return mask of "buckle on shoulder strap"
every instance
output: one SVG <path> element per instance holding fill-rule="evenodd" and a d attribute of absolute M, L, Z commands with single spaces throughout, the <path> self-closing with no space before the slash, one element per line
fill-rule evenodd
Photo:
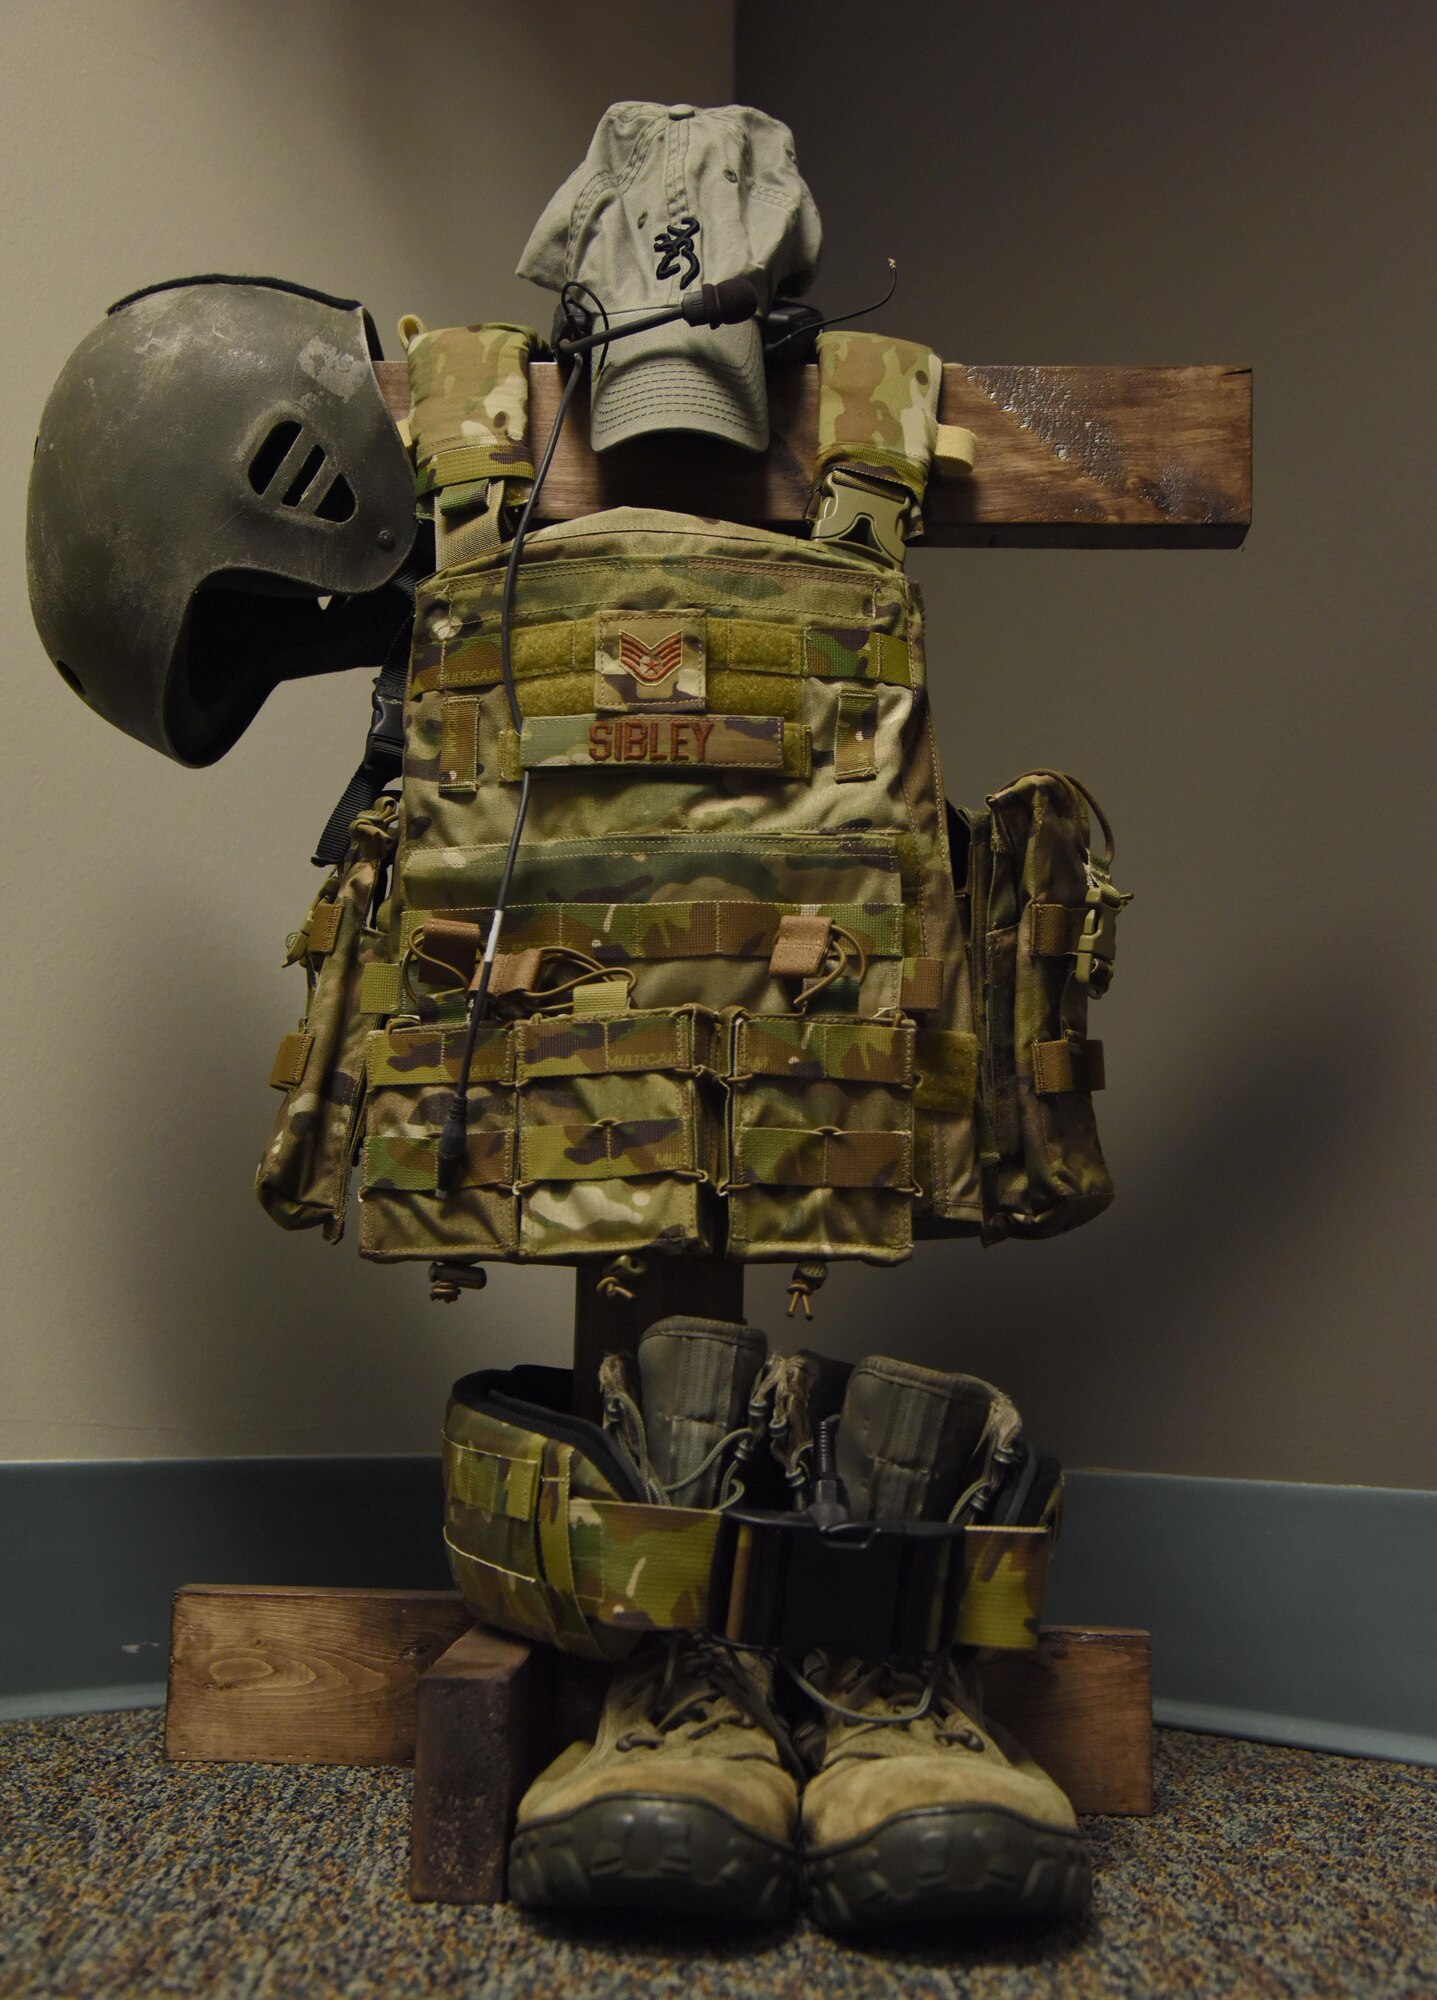
<path fill-rule="evenodd" d="M 897 489 L 862 478 L 844 467 L 835 467 L 822 477 L 818 512 L 812 524 L 812 540 L 854 545 L 900 569 L 905 562 L 907 518 L 913 503 L 906 489 Z"/>

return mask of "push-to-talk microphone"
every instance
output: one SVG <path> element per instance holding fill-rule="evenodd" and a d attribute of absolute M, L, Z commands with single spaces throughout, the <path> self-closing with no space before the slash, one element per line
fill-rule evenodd
<path fill-rule="evenodd" d="M 560 338 L 555 344 L 557 353 L 567 356 L 583 353 L 607 343 L 683 319 L 690 325 L 712 327 L 740 323 L 757 316 L 760 301 L 755 286 L 746 278 L 731 278 L 712 285 L 706 283 L 690 289 L 678 304 L 577 338 Z"/>

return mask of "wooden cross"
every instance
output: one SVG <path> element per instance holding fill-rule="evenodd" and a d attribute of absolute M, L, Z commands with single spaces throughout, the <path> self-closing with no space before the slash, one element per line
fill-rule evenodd
<path fill-rule="evenodd" d="M 1249 526 L 1251 501 L 1251 371 L 1234 367 L 983 366 L 946 364 L 938 420 L 971 429 L 979 445 L 975 470 L 929 483 L 921 547 L 1235 548 Z M 770 447 L 762 456 L 697 436 L 641 438 L 598 455 L 590 448 L 586 403 L 576 400 L 535 510 L 546 521 L 567 520 L 619 505 L 662 507 L 778 529 L 800 529 L 809 498 L 817 431 L 818 369 L 810 365 L 770 373 Z M 597 1288 L 608 1258 L 576 1259 L 575 1396 L 579 1415 L 598 1417 L 597 1369 L 605 1353 L 633 1350 L 643 1329 L 665 1314 L 687 1312 L 736 1320 L 743 1318 L 743 1266 L 728 1259 L 652 1257 L 622 1293 Z M 547 437 L 560 394 L 557 364 L 530 366 L 531 428 L 534 438 Z M 409 414 L 410 392 L 406 364 L 380 362 L 375 369 L 396 420 Z"/>
<path fill-rule="evenodd" d="M 604 1682 L 586 1664 L 479 1629 L 454 1594 L 213 1590 L 184 1590 L 176 1600 L 167 1741 L 170 1757 L 416 1762 L 410 1891 L 415 1897 L 481 1903 L 503 1897 L 505 1851 L 517 1799 L 553 1749 L 590 1732 Z M 1237 547 L 1250 514 L 1250 373 L 1232 368 L 949 367 L 945 368 L 939 420 L 968 427 L 979 440 L 976 471 L 930 484 L 923 526 L 928 546 Z M 1079 1812 L 1151 1811 L 1149 1652 L 1147 1634 L 1091 1628 L 1045 1630 L 1034 1655 L 990 1669 L 984 1698 L 1061 1782 Z M 543 518 L 562 521 L 616 505 L 660 506 L 779 528 L 799 528 L 808 502 L 816 433 L 817 372 L 810 366 L 770 378 L 771 447 L 761 458 L 701 439 L 639 440 L 596 457 L 581 405 L 562 439 L 541 497 Z M 578 1412 L 597 1418 L 597 1367 L 605 1353 L 633 1349 L 642 1330 L 668 1312 L 743 1319 L 743 1265 L 721 1258 L 640 1259 L 626 1295 L 598 1289 L 607 1258 L 577 1260 L 574 1362 Z M 547 436 L 559 394 L 554 363 L 530 369 L 533 434 Z M 404 364 L 377 364 L 395 419 L 408 415 L 409 387 Z"/>

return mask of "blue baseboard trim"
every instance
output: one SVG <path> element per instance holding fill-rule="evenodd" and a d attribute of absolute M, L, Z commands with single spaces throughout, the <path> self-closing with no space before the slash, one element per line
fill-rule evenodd
<path fill-rule="evenodd" d="M 1361 1728 L 1349 1723 L 1325 1723 L 1312 1718 L 1262 1713 L 1214 1705 L 1182 1702 L 1154 1701 L 1154 1719 L 1161 1726 L 1315 1750 L 1425 1766 L 1437 1766 L 1437 1738 L 1408 1735 L 1395 1731 Z"/>
<path fill-rule="evenodd" d="M 1141 1626 L 1153 1632 L 1155 1716 L 1166 1725 L 1437 1766 L 1437 1493 L 1082 1470 L 1070 1473 L 1065 1521 L 1044 1614 L 1052 1622 Z M 441 1541 L 442 1498 L 437 1458 L 396 1456 L 0 1463 L 0 1720 L 152 1705 L 162 1699 L 172 1595 L 191 1582 L 448 1588 Z"/>
<path fill-rule="evenodd" d="M 1070 1475 L 1068 1516 L 1043 1611 L 1051 1621 L 1143 1626 L 1153 1634 L 1155 1714 L 1168 1724 L 1327 1750 L 1437 1764 L 1437 1492 L 1219 1479 L 1090 1470 Z"/>
<path fill-rule="evenodd" d="M 167 1690 L 164 1681 L 90 1688 L 77 1688 L 0 1697 L 0 1722 L 52 1718 L 159 1708 L 165 1705 Z"/>

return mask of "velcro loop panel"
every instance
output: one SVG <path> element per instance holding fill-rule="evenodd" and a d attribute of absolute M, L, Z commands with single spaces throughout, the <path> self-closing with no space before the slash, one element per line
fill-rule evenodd
<path fill-rule="evenodd" d="M 280 1043 L 270 1072 L 269 1081 L 271 1087 L 286 1090 L 296 1087 L 301 1080 L 314 1044 L 314 1035 L 303 1031 L 294 1031 L 285 1035 Z"/>
<path fill-rule="evenodd" d="M 337 941 L 345 907 L 340 901 L 319 903 L 312 911 L 307 924 L 307 952 L 314 956 L 325 956 L 333 950 Z"/>
<path fill-rule="evenodd" d="M 770 958 L 769 971 L 772 978 L 810 978 L 819 972 L 830 947 L 833 931 L 831 920 L 825 915 L 789 912 L 780 918 L 777 933 Z"/>
<path fill-rule="evenodd" d="M 847 626 L 709 617 L 702 620 L 703 654 L 707 663 L 709 709 L 717 711 L 729 705 L 718 692 L 735 685 L 814 678 L 912 686 L 913 670 L 909 641 L 903 634 L 872 630 L 868 625 Z M 558 676 L 580 675 L 591 688 L 606 629 L 603 614 L 566 620 L 552 620 L 517 626 L 512 637 L 512 662 L 515 680 L 520 686 Z M 454 619 L 454 632 L 444 643 L 438 686 L 461 691 L 499 685 L 503 679 L 498 629 L 464 627 L 442 597 L 427 601 L 424 613 L 429 620 Z M 698 614 L 680 611 L 669 621 L 675 628 Z"/>
<path fill-rule="evenodd" d="M 919 1028 L 916 1039 L 916 1076 L 914 1102 L 919 1111 L 932 1113 L 964 1115 L 971 1109 L 976 1089 L 978 1054 L 977 1038 L 974 1034 L 930 1028 Z"/>
<path fill-rule="evenodd" d="M 1045 1042 L 1034 1042 L 1031 1046 L 1033 1084 L 1037 1095 L 1053 1095 L 1078 1092 L 1093 1093 L 1106 1085 L 1103 1045 L 1100 1041 L 1073 1042 L 1067 1039 Z"/>
<path fill-rule="evenodd" d="M 805 1130 L 749 1125 L 735 1131 L 731 1174 L 734 1182 L 768 1185 L 836 1188 L 869 1186 L 901 1188 L 912 1185 L 912 1136 L 905 1132 L 827 1129 Z"/>

